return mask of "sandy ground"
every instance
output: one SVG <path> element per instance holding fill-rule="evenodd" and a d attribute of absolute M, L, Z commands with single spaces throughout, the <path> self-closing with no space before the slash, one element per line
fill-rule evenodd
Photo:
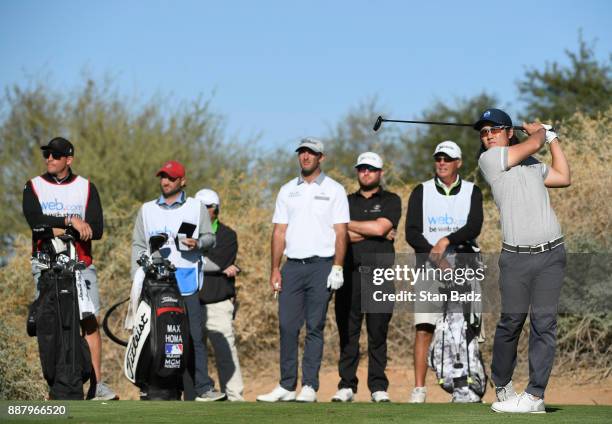
<path fill-rule="evenodd" d="M 612 376 L 599 381 L 579 376 L 551 376 L 545 398 L 548 404 L 563 404 L 612 405 Z M 391 385 L 388 391 L 392 401 L 399 402 L 408 402 L 414 382 L 413 370 L 406 368 L 391 368 L 386 372 Z M 278 375 L 271 372 L 258 374 L 256 379 L 250 376 L 245 376 L 245 400 L 254 401 L 257 395 L 268 392 L 274 388 L 278 381 Z M 336 368 L 326 368 L 321 370 L 320 379 L 320 387 L 318 393 L 318 401 L 328 402 L 337 390 L 338 376 Z M 433 373 L 428 370 L 427 379 L 427 385 L 428 391 L 427 402 L 437 403 L 450 401 L 450 396 L 437 385 Z M 364 366 L 358 370 L 359 386 L 356 400 L 363 402 L 370 401 L 370 395 L 367 385 L 367 372 Z M 527 378 L 518 378 L 513 383 L 518 392 L 526 388 Z M 494 399 L 494 390 L 489 386 L 483 401 L 490 404 Z"/>

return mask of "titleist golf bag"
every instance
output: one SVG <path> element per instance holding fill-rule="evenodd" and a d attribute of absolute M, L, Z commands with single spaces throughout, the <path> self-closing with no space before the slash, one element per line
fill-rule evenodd
<path fill-rule="evenodd" d="M 185 306 L 177 286 L 174 266 L 160 255 L 159 250 L 167 240 L 167 234 L 152 236 L 149 241 L 151 256 L 144 252 L 138 261 L 145 273 L 136 309 L 133 313 L 133 329 L 127 345 L 124 361 L 124 375 L 141 390 L 141 400 L 180 400 L 182 377 L 188 355 L 189 337 L 189 329 Z"/>
<path fill-rule="evenodd" d="M 442 317 L 437 321 L 432 342 L 429 349 L 429 366 L 435 371 L 439 384 L 446 392 L 451 393 L 453 402 L 480 402 L 486 390 L 487 376 L 478 343 L 481 330 L 481 304 L 471 301 L 469 295 L 482 292 L 478 278 L 464 280 L 461 285 L 454 281 L 439 290 L 440 294 L 447 294 L 447 300 L 443 302 Z M 453 263 L 455 269 L 462 268 L 475 268 L 483 265 L 477 252 L 473 252 L 469 254 L 458 254 L 446 259 Z M 451 301 L 451 290 L 462 299 L 466 300 Z"/>
<path fill-rule="evenodd" d="M 82 312 L 79 308 L 79 297 L 88 295 L 83 293 L 84 287 L 77 287 L 77 273 L 85 268 L 85 264 L 77 261 L 74 240 L 78 238 L 78 233 L 70 227 L 65 236 L 53 237 L 52 229 L 48 227 L 39 227 L 34 229 L 35 239 L 38 245 L 33 258 L 41 272 L 38 282 L 39 295 L 30 307 L 27 323 L 28 336 L 37 337 L 42 371 L 49 387 L 50 398 L 56 400 L 83 400 L 83 384 L 91 378 L 87 399 L 95 397 L 96 384 L 89 347 L 81 332 L 80 324 Z"/>

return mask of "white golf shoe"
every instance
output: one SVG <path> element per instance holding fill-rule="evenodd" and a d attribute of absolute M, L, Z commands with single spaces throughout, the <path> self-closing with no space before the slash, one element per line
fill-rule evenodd
<path fill-rule="evenodd" d="M 379 403 L 390 402 L 389 394 L 385 391 L 376 391 L 371 394 L 371 398 L 372 402 Z"/>
<path fill-rule="evenodd" d="M 280 402 L 292 401 L 296 401 L 296 392 L 287 390 L 282 387 L 279 384 L 275 389 L 270 392 L 269 393 L 257 396 L 256 400 L 262 402 L 275 402 L 282 401 Z"/>
<path fill-rule="evenodd" d="M 314 389 L 310 386 L 306 385 L 302 387 L 302 388 L 295 400 L 298 402 L 302 402 L 307 403 L 316 402 L 317 400 L 316 393 Z"/>
<path fill-rule="evenodd" d="M 412 392 L 411 396 L 410 403 L 425 403 L 426 399 L 427 392 L 427 388 L 425 387 L 415 387 Z"/>
<path fill-rule="evenodd" d="M 507 385 L 503 386 L 495 386 L 496 397 L 498 402 L 502 402 L 510 399 L 517 398 L 518 396 L 512 385 L 512 380 Z"/>
<path fill-rule="evenodd" d="M 350 388 L 340 388 L 336 393 L 331 399 L 332 402 L 352 402 L 354 399 L 354 393 L 352 389 Z"/>
<path fill-rule="evenodd" d="M 494 402 L 491 407 L 492 411 L 503 413 L 546 413 L 543 399 L 537 398 L 525 392 L 514 398 L 499 402 Z"/>

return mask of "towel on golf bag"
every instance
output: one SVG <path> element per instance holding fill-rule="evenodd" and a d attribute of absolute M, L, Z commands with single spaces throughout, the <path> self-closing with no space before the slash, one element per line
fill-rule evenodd
<path fill-rule="evenodd" d="M 79 310 L 80 314 L 80 319 L 83 320 L 89 316 L 93 315 L 97 312 L 93 303 L 89 295 L 86 282 L 82 275 L 81 271 L 77 270 L 75 272 L 75 281 L 78 303 Z"/>
<path fill-rule="evenodd" d="M 127 312 L 124 324 L 124 328 L 130 330 L 134 328 L 135 319 L 135 315 L 137 311 L 139 303 L 140 296 L 142 291 L 143 282 L 145 277 L 145 272 L 143 268 L 139 267 L 136 271 L 133 280 L 130 294 L 130 298 Z"/>

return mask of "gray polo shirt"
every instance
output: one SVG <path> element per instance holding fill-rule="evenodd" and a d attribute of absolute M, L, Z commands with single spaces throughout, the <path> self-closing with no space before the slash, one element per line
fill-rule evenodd
<path fill-rule="evenodd" d="M 493 196 L 500 213 L 503 238 L 505 242 L 514 245 L 535 245 L 553 240 L 563 235 L 556 216 L 551 206 L 547 189 L 543 183 L 548 173 L 548 167 L 531 156 L 520 164 L 509 169 L 508 164 L 508 147 L 493 147 L 482 154 L 478 161 L 481 172 L 491 187 Z"/>

